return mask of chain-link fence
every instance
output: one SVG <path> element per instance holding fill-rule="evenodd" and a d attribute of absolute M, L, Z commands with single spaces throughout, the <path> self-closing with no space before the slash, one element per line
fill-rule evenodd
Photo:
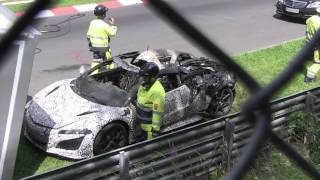
<path fill-rule="evenodd" d="M 234 166 L 232 170 L 224 179 L 241 179 L 249 169 L 261 146 L 269 137 L 272 143 L 293 160 L 312 177 L 316 179 L 320 179 L 320 175 L 316 168 L 302 157 L 291 147 L 271 130 L 271 109 L 267 102 L 274 93 L 288 83 L 295 73 L 302 68 L 304 63 L 313 52 L 314 47 L 320 39 L 320 32 L 318 31 L 311 41 L 307 44 L 303 48 L 288 66 L 275 80 L 265 87 L 263 88 L 246 72 L 236 64 L 234 60 L 225 53 L 211 41 L 206 37 L 172 7 L 166 2 L 159 0 L 150 0 L 144 2 L 152 7 L 156 12 L 170 23 L 195 44 L 199 46 L 203 51 L 219 60 L 233 71 L 251 92 L 250 98 L 246 101 L 242 107 L 243 118 L 249 122 L 255 124 L 255 131 L 250 142 L 245 149 L 238 162 Z"/>
<path fill-rule="evenodd" d="M 236 64 L 234 60 L 224 52 L 214 43 L 205 36 L 176 10 L 163 0 L 145 0 L 144 2 L 146 6 L 150 6 L 153 10 L 188 38 L 191 42 L 199 47 L 207 54 L 217 59 L 235 73 L 238 77 L 249 90 L 251 95 L 242 107 L 241 111 L 243 120 L 253 124 L 255 128 L 249 143 L 245 148 L 241 156 L 237 162 L 232 168 L 230 172 L 224 179 L 240 179 L 246 174 L 257 155 L 261 146 L 265 143 L 268 138 L 279 149 L 286 154 L 289 158 L 293 160 L 311 177 L 315 179 L 320 179 L 320 174 L 315 167 L 302 157 L 280 137 L 272 131 L 272 111 L 269 103 L 270 97 L 276 92 L 290 81 L 294 74 L 296 72 L 302 68 L 304 63 L 313 52 L 313 50 L 320 38 L 320 32 L 317 32 L 310 42 L 306 44 L 284 71 L 272 82 L 263 88 L 249 74 Z M 5 36 L 1 39 L 0 46 L 1 51 L 0 56 L 0 65 L 3 65 L 4 60 L 3 58 L 9 48 L 7 45 L 11 43 L 21 31 L 31 23 L 36 14 L 50 3 L 50 0 L 36 0 L 30 7 L 23 16 L 19 18 Z"/>

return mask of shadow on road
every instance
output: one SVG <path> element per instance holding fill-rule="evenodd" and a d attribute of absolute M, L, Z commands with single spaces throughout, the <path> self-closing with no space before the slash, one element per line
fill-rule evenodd
<path fill-rule="evenodd" d="M 274 18 L 278 20 L 285 21 L 291 23 L 293 23 L 305 25 L 305 23 L 306 19 L 300 18 L 296 18 L 283 15 L 279 14 L 274 14 L 273 17 Z"/>

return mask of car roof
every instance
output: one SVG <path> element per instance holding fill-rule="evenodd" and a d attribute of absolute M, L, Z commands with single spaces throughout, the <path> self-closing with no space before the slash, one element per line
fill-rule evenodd
<path fill-rule="evenodd" d="M 164 64 L 175 64 L 177 61 L 180 54 L 187 54 L 192 57 L 194 56 L 189 53 L 184 52 L 171 49 L 148 49 L 148 50 L 141 52 L 136 58 L 136 60 L 141 60 L 149 62 L 153 62 L 157 64 L 158 65 L 160 69 L 165 69 Z"/>

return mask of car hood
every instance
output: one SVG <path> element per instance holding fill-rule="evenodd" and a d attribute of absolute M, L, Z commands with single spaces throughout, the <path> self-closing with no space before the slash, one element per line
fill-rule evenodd
<path fill-rule="evenodd" d="M 28 106 L 27 110 L 33 122 L 39 125 L 51 128 L 60 128 L 64 126 L 68 125 L 74 122 L 87 118 L 91 115 L 98 113 L 101 113 L 101 111 L 112 111 L 115 107 L 106 106 L 95 103 L 81 97 L 72 91 L 71 86 L 74 85 L 69 83 L 74 79 L 69 79 L 67 80 L 62 80 L 54 83 L 43 89 L 36 94 Z"/>

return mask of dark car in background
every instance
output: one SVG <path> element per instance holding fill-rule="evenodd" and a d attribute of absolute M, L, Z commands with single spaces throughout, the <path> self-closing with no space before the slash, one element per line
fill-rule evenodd
<path fill-rule="evenodd" d="M 320 7 L 320 0 L 278 0 L 276 4 L 276 13 L 282 15 L 293 17 L 303 18 L 307 18 L 315 14 L 316 14 L 316 9 Z"/>

